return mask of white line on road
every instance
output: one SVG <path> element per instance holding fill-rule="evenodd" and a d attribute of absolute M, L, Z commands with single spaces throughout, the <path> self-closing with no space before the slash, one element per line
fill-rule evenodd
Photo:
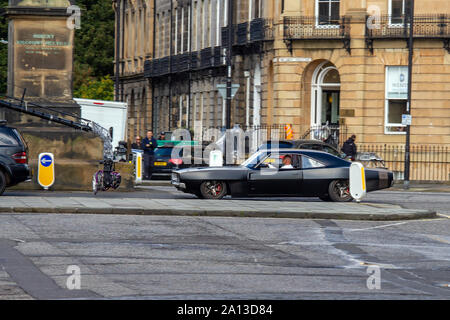
<path fill-rule="evenodd" d="M 382 225 L 374 227 L 358 229 L 354 229 L 344 230 L 347 232 L 360 231 L 364 231 L 369 230 L 382 228 L 394 226 L 401 225 L 409 223 L 418 222 L 423 222 L 444 220 L 445 219 L 424 219 L 420 220 L 414 220 L 403 222 L 396 223 L 392 224 Z M 450 217 L 446 217 L 449 218 L 450 220 Z"/>
<path fill-rule="evenodd" d="M 344 230 L 348 232 L 359 231 L 364 231 L 373 229 L 377 229 L 387 227 L 400 225 L 408 223 L 409 222 L 401 222 L 399 223 L 391 224 L 378 226 L 374 227 L 358 229 L 354 229 L 346 230 Z"/>

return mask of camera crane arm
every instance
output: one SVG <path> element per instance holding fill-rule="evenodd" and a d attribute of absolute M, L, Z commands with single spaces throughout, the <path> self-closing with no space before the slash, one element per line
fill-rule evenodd
<path fill-rule="evenodd" d="M 0 106 L 15 111 L 33 116 L 59 124 L 79 130 L 87 132 L 91 132 L 98 136 L 102 139 L 104 145 L 103 156 L 104 160 L 113 160 L 113 155 L 112 140 L 108 130 L 93 121 L 81 118 L 75 115 L 60 111 L 56 111 L 47 107 L 42 106 L 35 103 L 30 103 L 20 99 L 5 96 L 6 99 L 0 98 Z M 78 121 L 69 120 L 52 114 L 49 112 L 57 112 L 57 113 L 75 118 Z M 48 112 L 39 111 L 35 109 L 41 109 Z"/>

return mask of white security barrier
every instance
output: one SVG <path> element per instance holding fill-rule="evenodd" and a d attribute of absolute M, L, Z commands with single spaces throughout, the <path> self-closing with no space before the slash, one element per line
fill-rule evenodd
<path fill-rule="evenodd" d="M 143 151 L 141 150 L 132 149 L 134 165 L 135 167 L 135 183 L 137 184 L 141 184 L 143 179 L 142 180 L 143 174 Z"/>
<path fill-rule="evenodd" d="M 366 185 L 365 171 L 364 167 L 361 163 L 357 162 L 353 162 L 350 167 L 349 177 L 350 185 L 350 193 L 353 198 L 358 202 L 365 196 L 367 192 Z"/>
<path fill-rule="evenodd" d="M 212 167 L 222 167 L 223 165 L 223 155 L 222 151 L 218 150 L 214 150 L 210 152 L 209 159 L 209 166 Z"/>

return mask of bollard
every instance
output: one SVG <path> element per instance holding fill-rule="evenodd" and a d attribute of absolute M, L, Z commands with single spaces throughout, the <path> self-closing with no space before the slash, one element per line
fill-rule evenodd
<path fill-rule="evenodd" d="M 350 187 L 350 193 L 353 198 L 359 203 L 364 196 L 365 196 L 367 191 L 366 186 L 365 170 L 363 165 L 358 162 L 353 162 L 350 167 L 349 177 Z"/>
<path fill-rule="evenodd" d="M 37 180 L 41 187 L 47 190 L 53 185 L 55 181 L 54 160 L 54 155 L 51 153 L 42 153 L 39 155 L 38 168 L 38 175 Z"/>

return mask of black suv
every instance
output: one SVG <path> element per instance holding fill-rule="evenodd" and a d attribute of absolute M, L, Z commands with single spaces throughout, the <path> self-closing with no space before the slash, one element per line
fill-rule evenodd
<path fill-rule="evenodd" d="M 5 191 L 6 187 L 10 187 L 31 179 L 31 172 L 28 165 L 28 149 L 26 144 L 19 132 L 14 128 L 6 126 L 6 121 L 0 121 L 0 196 Z"/>

